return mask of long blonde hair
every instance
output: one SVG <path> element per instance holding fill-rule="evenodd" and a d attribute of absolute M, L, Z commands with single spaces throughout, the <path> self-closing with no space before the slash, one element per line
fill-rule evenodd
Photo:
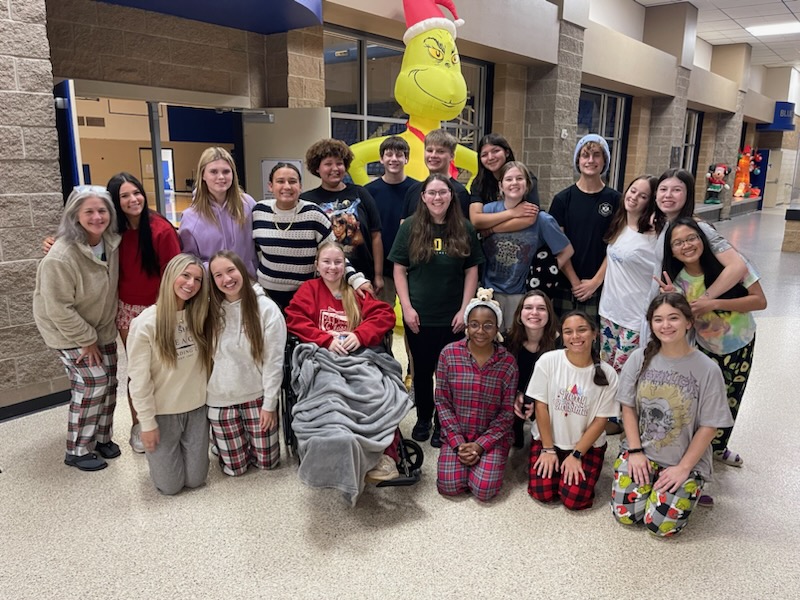
<path fill-rule="evenodd" d="M 217 160 L 223 160 L 228 163 L 232 171 L 232 180 L 231 185 L 226 194 L 227 209 L 237 224 L 243 225 L 246 219 L 243 198 L 244 191 L 240 186 L 236 168 L 232 156 L 224 147 L 209 147 L 201 154 L 197 168 L 198 178 L 192 205 L 207 220 L 216 223 L 217 219 L 211 207 L 214 200 L 203 177 L 204 171 L 208 164 Z"/>
<path fill-rule="evenodd" d="M 348 323 L 349 330 L 352 331 L 361 323 L 361 311 L 356 298 L 353 288 L 347 282 L 344 272 L 339 285 L 339 289 L 343 306 Z M 333 248 L 341 252 L 342 256 L 346 257 L 343 246 L 337 242 L 328 240 L 321 243 L 318 247 L 315 260 L 316 265 L 322 252 L 329 248 Z"/>
<path fill-rule="evenodd" d="M 232 263 L 242 277 L 243 285 L 240 293 L 243 330 L 250 344 L 252 357 L 256 365 L 261 365 L 263 361 L 263 346 L 264 342 L 263 329 L 256 293 L 251 284 L 247 270 L 242 260 L 236 253 L 226 250 L 216 252 L 209 261 L 209 276 L 211 272 L 211 265 L 217 258 L 226 258 Z M 223 303 L 225 296 L 224 292 L 220 290 L 216 283 L 210 284 L 211 294 L 212 312 L 217 321 L 218 332 L 222 332 L 225 326 L 225 311 Z"/>
<path fill-rule="evenodd" d="M 207 275 L 201 260 L 194 256 L 182 253 L 172 258 L 165 268 L 160 285 L 156 306 L 156 350 L 159 357 L 169 368 L 175 368 L 177 364 L 177 353 L 175 343 L 175 331 L 178 325 L 177 318 L 178 306 L 174 288 L 175 280 L 191 265 L 199 266 L 203 275 L 200 289 L 194 297 L 184 303 L 186 325 L 192 336 L 208 375 L 211 371 L 213 356 L 214 326 L 213 319 L 209 319 L 209 285 Z"/>

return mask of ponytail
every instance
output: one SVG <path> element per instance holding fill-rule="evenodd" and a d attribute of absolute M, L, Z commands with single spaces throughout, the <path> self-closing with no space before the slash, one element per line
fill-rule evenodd
<path fill-rule="evenodd" d="M 591 355 L 594 365 L 595 372 L 593 380 L 594 383 L 599 386 L 608 386 L 609 384 L 608 378 L 602 368 L 599 352 L 596 348 L 594 341 L 592 344 Z"/>
<path fill-rule="evenodd" d="M 644 354 L 643 361 L 636 379 L 634 388 L 638 387 L 639 382 L 642 374 L 646 369 L 654 356 L 661 350 L 661 341 L 652 333 L 651 337 L 644 350 Z"/>
<path fill-rule="evenodd" d="M 349 330 L 354 331 L 361 321 L 361 311 L 357 301 L 355 293 L 353 289 L 347 282 L 343 276 L 340 287 L 341 297 L 342 303 L 347 320 Z"/>

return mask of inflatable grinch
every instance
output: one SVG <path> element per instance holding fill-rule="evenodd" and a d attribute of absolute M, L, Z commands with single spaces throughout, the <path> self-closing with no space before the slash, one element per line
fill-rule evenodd
<path fill-rule="evenodd" d="M 402 38 L 406 46 L 400 72 L 395 83 L 395 99 L 409 116 L 406 129 L 400 134 L 410 145 L 410 160 L 404 172 L 412 177 L 423 181 L 429 174 L 424 161 L 424 138 L 430 131 L 441 127 L 441 122 L 453 119 L 461 113 L 467 101 L 467 87 L 461 71 L 459 55 L 455 42 L 457 25 L 464 24 L 458 17 L 452 0 L 403 0 L 407 30 Z M 354 156 L 349 172 L 354 182 L 361 185 L 369 183 L 366 164 L 379 161 L 379 146 L 386 136 L 369 139 L 351 146 Z M 458 168 L 468 171 L 474 176 L 478 165 L 476 152 L 459 144 L 451 170 Z M 442 5 L 452 13 L 456 22 L 444 17 L 437 5 Z"/>

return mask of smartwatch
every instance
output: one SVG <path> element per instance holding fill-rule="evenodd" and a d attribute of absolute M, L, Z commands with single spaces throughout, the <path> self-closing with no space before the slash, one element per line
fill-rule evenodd
<path fill-rule="evenodd" d="M 579 460 L 581 460 L 583 455 L 579 450 L 575 449 L 572 453 L 572 456 Z"/>

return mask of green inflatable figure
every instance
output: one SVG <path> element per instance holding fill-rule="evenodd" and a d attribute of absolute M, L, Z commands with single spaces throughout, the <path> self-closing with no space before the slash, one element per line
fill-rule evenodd
<path fill-rule="evenodd" d="M 406 130 L 399 134 L 410 146 L 410 160 L 405 170 L 406 174 L 423 181 L 429 173 L 424 161 L 424 137 L 431 131 L 441 127 L 441 122 L 453 119 L 461 113 L 467 101 L 467 87 L 461 71 L 460 60 L 456 44 L 456 25 L 462 25 L 452 0 L 403 0 L 407 27 L 403 40 L 406 45 L 400 72 L 395 83 L 395 99 L 409 116 Z M 380 159 L 379 146 L 386 136 L 369 139 L 351 146 L 354 156 L 349 172 L 355 184 L 363 185 L 369 182 L 366 165 Z M 451 176 L 455 176 L 458 168 L 469 171 L 474 178 L 478 165 L 476 152 L 464 146 L 458 145 L 451 169 Z M 442 5 L 452 13 L 456 22 L 444 17 L 437 5 Z"/>

